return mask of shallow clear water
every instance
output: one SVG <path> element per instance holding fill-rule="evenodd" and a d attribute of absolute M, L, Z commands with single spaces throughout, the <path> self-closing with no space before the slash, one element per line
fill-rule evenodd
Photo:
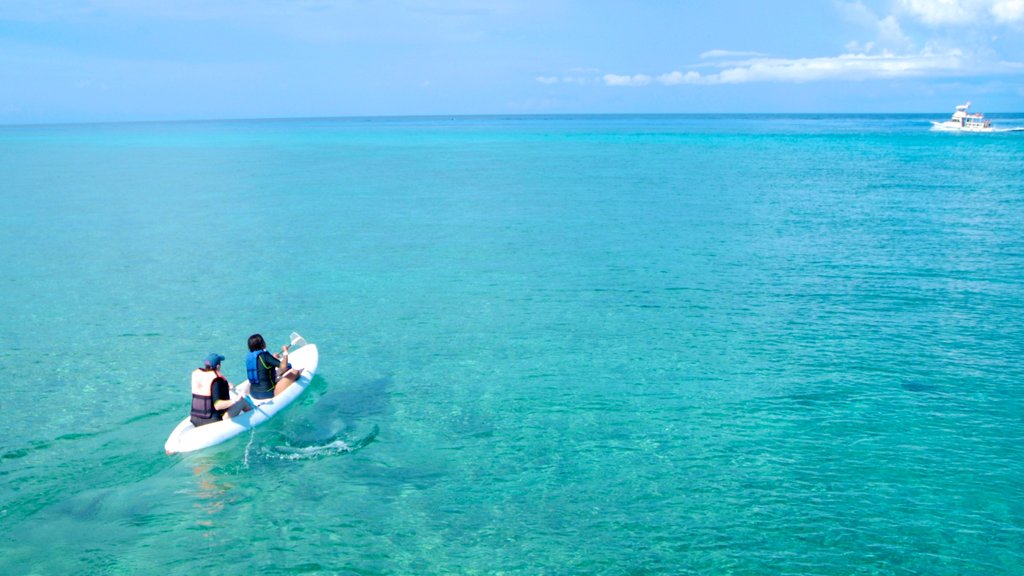
<path fill-rule="evenodd" d="M 921 116 L 580 116 L 351 119 L 0 128 L 0 210 L 5 393 L 0 405 L 0 573 L 646 574 L 1021 574 L 1024 562 L 1024 133 L 981 135 L 936 134 Z M 320 369 L 304 399 L 254 433 L 195 455 L 165 456 L 162 442 L 188 409 L 188 372 L 210 352 L 225 353 L 228 378 L 242 381 L 246 337 L 257 330 L 279 345 L 295 329 L 320 347 Z M 1006 116 L 997 124 L 1022 125 L 1024 118 Z"/>

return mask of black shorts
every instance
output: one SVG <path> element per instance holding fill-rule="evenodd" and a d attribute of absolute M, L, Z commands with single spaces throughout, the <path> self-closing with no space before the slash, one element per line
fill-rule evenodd
<path fill-rule="evenodd" d="M 194 416 L 191 417 L 191 422 L 195 427 L 199 427 L 204 425 L 213 423 L 218 422 L 222 420 L 222 415 L 217 413 L 214 417 L 208 418 L 201 418 Z"/>

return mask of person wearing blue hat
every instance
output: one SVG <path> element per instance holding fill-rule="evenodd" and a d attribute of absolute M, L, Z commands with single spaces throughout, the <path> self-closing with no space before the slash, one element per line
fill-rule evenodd
<path fill-rule="evenodd" d="M 211 353 L 203 360 L 203 365 L 192 372 L 191 382 L 192 396 L 191 423 L 197 427 L 230 418 L 245 410 L 247 406 L 244 398 L 236 402 L 231 401 L 229 391 L 233 386 L 220 372 L 220 367 L 225 357 L 219 354 Z"/>

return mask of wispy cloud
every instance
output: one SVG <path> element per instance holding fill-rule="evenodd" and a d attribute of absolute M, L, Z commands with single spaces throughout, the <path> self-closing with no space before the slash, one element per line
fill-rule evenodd
<path fill-rule="evenodd" d="M 788 59 L 782 58 L 754 58 L 741 62 L 732 62 L 722 66 L 720 72 L 702 73 L 696 70 L 667 72 L 654 77 L 643 74 L 623 75 L 607 74 L 602 77 L 607 86 L 643 86 L 654 83 L 668 86 L 681 85 L 715 85 L 765 82 L 788 83 L 804 83 L 833 80 L 856 81 L 927 76 L 932 77 L 974 76 L 992 73 L 1020 74 L 1024 69 L 1024 64 L 1012 62 L 993 62 L 982 64 L 959 49 L 939 52 L 928 50 L 912 55 L 849 53 L 838 56 Z"/>
<path fill-rule="evenodd" d="M 578 69 L 571 70 L 564 75 L 541 75 L 536 77 L 535 81 L 541 84 L 549 85 L 562 84 L 574 84 L 578 85 L 597 84 L 604 82 L 599 70 L 594 69 Z"/>
<path fill-rule="evenodd" d="M 874 37 L 870 40 L 862 41 L 852 41 L 847 43 L 849 52 L 890 51 L 896 53 L 914 53 L 916 44 L 904 30 L 896 16 L 891 14 L 883 16 L 879 15 L 859 1 L 854 2 L 837 2 L 835 5 L 840 15 L 847 21 L 865 29 Z"/>
<path fill-rule="evenodd" d="M 789 58 L 778 57 L 760 52 L 713 49 L 699 54 L 700 62 L 685 68 L 651 76 L 644 73 L 627 74 L 611 73 L 601 77 L 606 86 L 687 85 L 719 85 L 763 82 L 788 83 L 804 83 L 824 81 L 856 81 L 916 77 L 975 77 L 990 74 L 1021 75 L 1024 64 L 1000 60 L 987 47 L 965 42 L 958 45 L 947 37 L 928 39 L 925 33 L 919 45 L 901 23 L 909 24 L 912 32 L 920 32 L 921 27 L 952 25 L 996 29 L 1002 26 L 1024 24 L 1024 0 L 897 0 L 892 14 L 878 14 L 860 0 L 837 0 L 834 5 L 845 19 L 867 31 L 869 39 L 846 41 L 844 53 L 832 56 Z"/>
<path fill-rule="evenodd" d="M 602 78 L 605 84 L 612 86 L 645 86 L 651 83 L 652 79 L 650 76 L 643 74 L 627 75 L 605 74 Z"/>
<path fill-rule="evenodd" d="M 829 80 L 865 80 L 879 78 L 891 78 L 949 73 L 962 68 L 963 55 L 958 51 L 940 54 L 923 54 L 911 56 L 857 54 L 853 53 L 830 57 L 788 59 L 778 58 L 755 58 L 741 64 L 725 68 L 718 72 L 707 74 L 691 71 L 685 72 L 675 71 L 658 76 L 658 81 L 665 85 L 688 84 L 738 84 L 756 82 L 802 83 Z"/>
<path fill-rule="evenodd" d="M 1000 24 L 1024 24 L 1024 0 L 899 0 L 898 5 L 903 12 L 932 26 L 954 25 L 967 27 L 987 24 L 990 20 Z"/>

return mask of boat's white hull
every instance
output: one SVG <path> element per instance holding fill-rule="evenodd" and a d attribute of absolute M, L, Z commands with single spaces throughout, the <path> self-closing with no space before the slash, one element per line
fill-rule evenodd
<path fill-rule="evenodd" d="M 996 131 L 990 126 L 986 127 L 982 126 L 962 125 L 958 122 L 949 122 L 951 121 L 942 122 L 932 121 L 933 126 L 932 126 L 931 130 L 936 131 L 967 132 L 989 133 Z"/>
<path fill-rule="evenodd" d="M 318 350 L 314 344 L 308 344 L 291 352 L 289 356 L 289 361 L 293 367 L 302 369 L 302 375 L 298 380 L 279 395 L 272 398 L 261 400 L 254 399 L 257 408 L 238 415 L 231 419 L 202 426 L 197 428 L 191 422 L 190 417 L 186 417 L 171 433 L 165 444 L 165 452 L 169 454 L 194 451 L 219 444 L 265 422 L 289 405 L 302 394 L 311 381 L 316 371 L 318 363 Z M 232 392 L 232 400 L 236 398 Z"/>

